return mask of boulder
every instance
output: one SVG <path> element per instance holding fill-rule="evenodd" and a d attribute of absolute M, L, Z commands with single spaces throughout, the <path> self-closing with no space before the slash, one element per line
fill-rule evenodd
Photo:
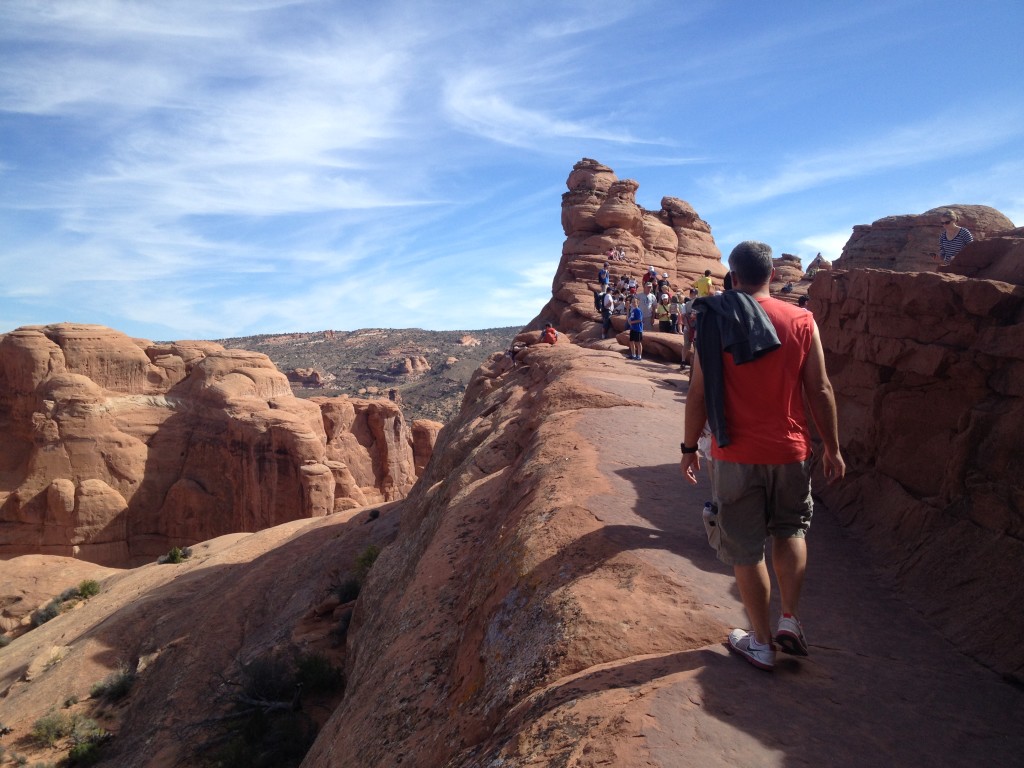
<path fill-rule="evenodd" d="M 937 254 L 940 234 L 940 214 L 947 209 L 954 209 L 960 214 L 959 223 L 970 230 L 977 241 L 1014 229 L 1013 222 L 997 210 L 983 205 L 952 204 L 931 209 L 923 213 L 888 216 L 867 225 L 856 225 L 838 260 L 833 265 L 836 269 L 879 268 L 905 272 L 936 271 L 938 267 L 932 255 Z M 975 245 L 967 245 L 953 263 L 965 258 Z"/>

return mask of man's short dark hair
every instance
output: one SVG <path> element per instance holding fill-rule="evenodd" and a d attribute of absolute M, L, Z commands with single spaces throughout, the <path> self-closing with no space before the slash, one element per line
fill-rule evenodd
<path fill-rule="evenodd" d="M 737 245 L 730 254 L 728 260 L 730 269 L 735 275 L 739 283 L 745 286 L 760 286 L 766 284 L 770 279 L 773 267 L 771 246 L 757 241 L 744 241 Z"/>

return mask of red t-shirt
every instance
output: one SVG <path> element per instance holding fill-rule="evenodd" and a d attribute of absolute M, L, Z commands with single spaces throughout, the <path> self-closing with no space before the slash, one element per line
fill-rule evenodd
<path fill-rule="evenodd" d="M 811 448 L 802 395 L 802 371 L 812 344 L 814 325 L 812 313 L 788 303 L 772 298 L 759 298 L 758 302 L 772 321 L 782 346 L 752 362 L 737 366 L 733 363 L 731 354 L 723 352 L 723 366 L 726 427 L 731 443 L 723 449 L 713 442 L 712 457 L 736 463 L 753 464 L 785 464 L 804 460 L 810 456 Z"/>

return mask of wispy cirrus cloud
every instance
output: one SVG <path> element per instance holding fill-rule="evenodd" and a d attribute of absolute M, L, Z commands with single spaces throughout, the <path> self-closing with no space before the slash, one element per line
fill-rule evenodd
<path fill-rule="evenodd" d="M 977 113 L 968 118 L 943 115 L 919 123 L 903 126 L 853 144 L 787 160 L 776 174 L 760 179 L 751 178 L 744 174 L 717 174 L 703 178 L 700 183 L 713 195 L 714 205 L 719 208 L 745 205 L 760 202 L 844 180 L 866 176 L 883 171 L 911 166 L 991 148 L 1022 134 L 1019 119 L 1008 119 L 1003 113 L 998 120 Z"/>

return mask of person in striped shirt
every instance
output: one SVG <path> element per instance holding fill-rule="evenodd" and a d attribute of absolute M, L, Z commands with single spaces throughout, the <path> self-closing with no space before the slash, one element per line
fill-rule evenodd
<path fill-rule="evenodd" d="M 948 266 L 965 245 L 974 241 L 972 233 L 965 227 L 958 226 L 958 215 L 955 211 L 947 209 L 940 212 L 940 219 L 942 226 L 939 241 L 939 254 L 942 266 Z"/>

